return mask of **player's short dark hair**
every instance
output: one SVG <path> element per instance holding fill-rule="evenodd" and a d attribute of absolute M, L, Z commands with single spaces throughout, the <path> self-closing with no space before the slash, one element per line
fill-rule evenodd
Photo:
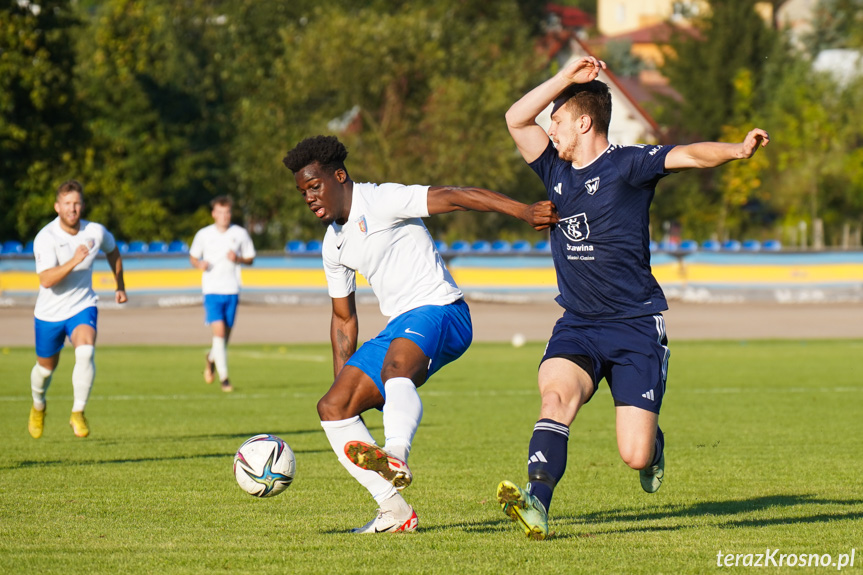
<path fill-rule="evenodd" d="M 210 203 L 211 210 L 218 206 L 228 206 L 230 209 L 233 205 L 233 198 L 229 195 L 219 195 L 212 199 Z"/>
<path fill-rule="evenodd" d="M 326 170 L 334 172 L 339 169 L 346 169 L 344 163 L 348 154 L 346 147 L 334 136 L 327 136 L 320 135 L 304 139 L 288 152 L 283 161 L 284 165 L 295 174 L 310 164 L 317 163 Z"/>
<path fill-rule="evenodd" d="M 612 105 L 611 94 L 607 84 L 601 81 L 595 80 L 582 84 L 570 84 L 554 101 L 554 112 L 564 105 L 573 116 L 587 115 L 592 119 L 594 130 L 599 134 L 607 136 L 611 117 Z"/>
<path fill-rule="evenodd" d="M 59 200 L 60 196 L 67 193 L 72 192 L 78 192 L 81 196 L 83 201 L 83 185 L 79 181 L 72 179 L 74 180 L 68 180 L 62 183 L 58 188 L 56 194 L 56 199 Z"/>

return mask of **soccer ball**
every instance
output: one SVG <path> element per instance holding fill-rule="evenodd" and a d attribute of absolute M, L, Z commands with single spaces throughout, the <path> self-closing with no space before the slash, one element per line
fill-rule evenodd
<path fill-rule="evenodd" d="M 259 497 L 269 497 L 277 495 L 290 486 L 294 478 L 296 470 L 296 462 L 294 454 L 288 444 L 277 436 L 266 434 L 260 434 L 250 438 L 241 445 L 234 457 L 233 464 L 234 475 L 240 487 L 249 494 Z"/>

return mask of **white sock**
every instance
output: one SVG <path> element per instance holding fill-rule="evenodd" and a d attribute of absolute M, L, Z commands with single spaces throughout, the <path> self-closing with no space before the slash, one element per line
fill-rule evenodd
<path fill-rule="evenodd" d="M 333 421 L 322 421 L 321 425 L 325 432 L 332 448 L 335 452 L 339 461 L 347 470 L 362 486 L 366 488 L 379 505 L 397 493 L 395 487 L 376 472 L 362 469 L 353 464 L 347 457 L 344 451 L 344 446 L 350 441 L 361 441 L 371 444 L 375 444 L 374 440 L 358 415 L 348 419 Z"/>
<path fill-rule="evenodd" d="M 81 412 L 85 409 L 95 377 L 94 346 L 90 345 L 82 345 L 75 348 L 75 353 L 76 361 L 72 372 L 73 394 L 74 398 L 72 412 Z"/>
<path fill-rule="evenodd" d="M 212 346 L 209 355 L 210 360 L 214 362 L 217 371 L 219 375 L 220 381 L 224 381 L 228 379 L 228 370 L 226 350 L 226 343 L 225 338 L 214 336 L 212 339 Z"/>
<path fill-rule="evenodd" d="M 53 370 L 50 370 L 37 363 L 31 371 L 30 380 L 31 378 L 31 390 L 33 401 L 33 406 L 38 410 L 44 410 L 46 405 L 45 400 L 46 393 L 51 381 Z"/>
<path fill-rule="evenodd" d="M 383 409 L 383 422 L 386 439 L 384 450 L 407 463 L 412 441 L 423 415 L 422 403 L 414 383 L 407 377 L 390 378 L 385 383 L 386 400 Z"/>

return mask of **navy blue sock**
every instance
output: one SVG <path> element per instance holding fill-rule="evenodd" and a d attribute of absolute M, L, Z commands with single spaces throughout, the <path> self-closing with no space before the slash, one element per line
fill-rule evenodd
<path fill-rule="evenodd" d="M 657 431 L 655 443 L 655 451 L 654 458 L 650 466 L 656 465 L 659 461 L 663 453 L 664 449 L 664 435 L 661 429 L 657 426 Z"/>
<path fill-rule="evenodd" d="M 547 511 L 549 510 L 554 488 L 563 475 L 566 467 L 569 430 L 567 426 L 549 419 L 541 419 L 536 424 L 529 445 L 528 475 L 529 479 L 528 491 L 542 503 Z"/>

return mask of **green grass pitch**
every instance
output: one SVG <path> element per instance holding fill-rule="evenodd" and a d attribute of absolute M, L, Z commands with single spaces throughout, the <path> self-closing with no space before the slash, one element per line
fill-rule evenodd
<path fill-rule="evenodd" d="M 75 439 L 68 425 L 73 355 L 67 346 L 49 393 L 45 435 L 34 441 L 26 431 L 33 348 L 0 349 L 0 572 L 13 574 L 84 573 L 707 573 L 747 570 L 717 566 L 718 554 L 831 554 L 834 561 L 855 549 L 855 563 L 844 572 L 863 571 L 863 474 L 861 341 L 763 341 L 755 342 L 684 342 L 673 344 L 669 382 L 661 422 L 667 438 L 666 481 L 659 493 L 647 495 L 616 453 L 612 400 L 604 382 L 571 429 L 568 471 L 557 490 L 551 511 L 554 540 L 531 542 L 500 511 L 494 497 L 497 483 L 503 478 L 525 483 L 528 440 L 538 413 L 535 368 L 543 347 L 478 343 L 421 389 L 425 412 L 410 459 L 415 481 L 405 494 L 420 515 L 418 533 L 387 536 L 356 536 L 347 531 L 371 519 L 376 505 L 338 464 L 317 421 L 315 403 L 331 382 L 330 350 L 327 345 L 230 347 L 232 395 L 202 381 L 202 347 L 97 347 L 97 379 L 87 412 L 92 431 L 89 439 Z M 238 489 L 231 472 L 232 454 L 247 437 L 264 432 L 277 434 L 291 444 L 299 462 L 295 483 L 278 497 L 257 500 Z M 365 417 L 373 435 L 382 440 L 381 416 L 376 412 Z M 793 568 L 794 574 L 838 571 L 833 567 Z M 789 572 L 777 565 L 757 572 Z"/>

